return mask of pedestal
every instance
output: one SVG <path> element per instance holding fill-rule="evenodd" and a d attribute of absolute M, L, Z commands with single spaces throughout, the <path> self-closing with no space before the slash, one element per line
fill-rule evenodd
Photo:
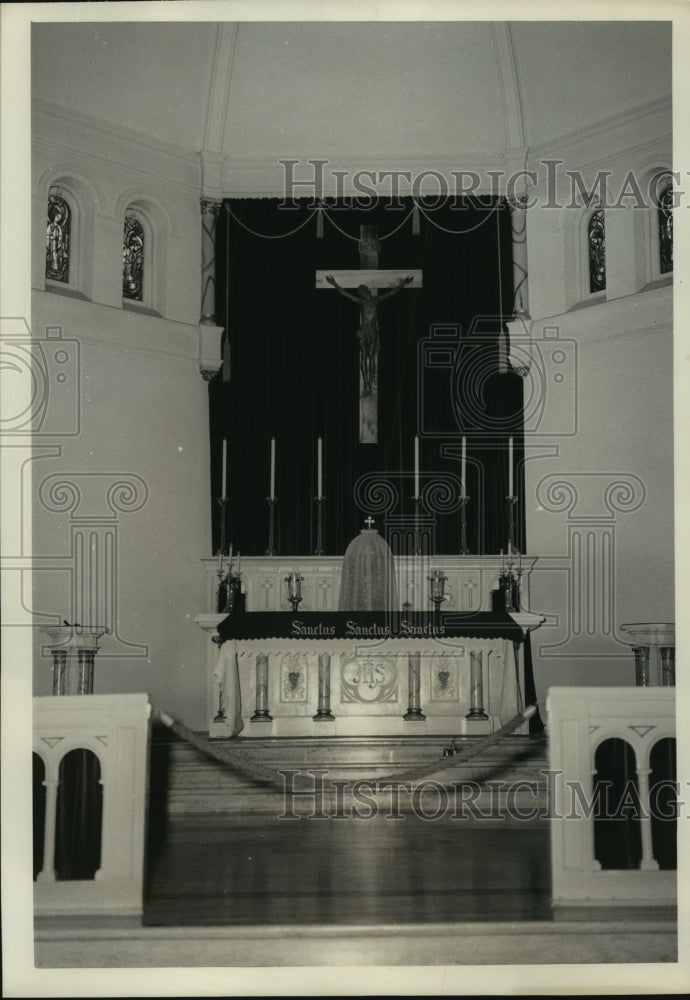
<path fill-rule="evenodd" d="M 675 623 L 628 623 L 621 625 L 621 630 L 629 635 L 635 659 L 635 685 L 643 687 L 675 686 Z"/>
<path fill-rule="evenodd" d="M 95 654 L 99 651 L 98 639 L 109 630 L 104 628 L 92 627 L 85 627 L 79 631 L 69 625 L 62 627 L 46 627 L 41 630 L 51 641 L 50 649 L 53 657 L 53 688 L 52 692 L 53 696 L 93 695 Z"/>

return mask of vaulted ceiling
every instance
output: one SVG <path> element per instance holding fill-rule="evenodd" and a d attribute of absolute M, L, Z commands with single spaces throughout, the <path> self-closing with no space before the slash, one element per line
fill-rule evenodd
<path fill-rule="evenodd" d="M 663 22 L 275 22 L 227 23 L 84 23 L 33 25 L 32 72 L 33 99 L 74 110 L 189 151 L 209 150 L 222 155 L 260 161 L 294 156 L 467 156 L 537 146 L 568 133 L 671 95 L 670 25 Z"/>

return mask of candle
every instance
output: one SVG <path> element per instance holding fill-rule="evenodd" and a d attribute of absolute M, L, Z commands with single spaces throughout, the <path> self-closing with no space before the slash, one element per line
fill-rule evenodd
<path fill-rule="evenodd" d="M 462 436 L 462 454 L 461 465 L 462 497 L 466 497 L 466 437 Z"/>
<path fill-rule="evenodd" d="M 419 437 L 415 435 L 414 467 L 415 483 L 415 491 L 414 495 L 417 499 L 420 495 L 419 490 Z"/>
<path fill-rule="evenodd" d="M 322 496 L 322 437 L 318 438 L 317 446 L 318 472 L 317 479 L 318 483 L 317 488 L 317 496 L 320 500 Z"/>
<path fill-rule="evenodd" d="M 227 439 L 223 438 L 222 459 L 222 470 L 221 493 L 221 498 L 226 500 L 227 461 Z"/>
<path fill-rule="evenodd" d="M 237 555 L 238 559 L 237 576 L 240 576 L 240 570 L 241 554 L 239 550 L 238 549 Z"/>
<path fill-rule="evenodd" d="M 509 455 L 508 460 L 509 482 L 508 495 L 512 497 L 513 495 L 513 437 L 509 436 Z"/>
<path fill-rule="evenodd" d="M 270 470 L 270 499 L 275 500 L 275 438 L 271 438 L 271 447 Z"/>
<path fill-rule="evenodd" d="M 232 565 L 233 549 L 233 545 L 231 542 L 229 550 L 228 574 L 228 576 L 232 576 Z"/>

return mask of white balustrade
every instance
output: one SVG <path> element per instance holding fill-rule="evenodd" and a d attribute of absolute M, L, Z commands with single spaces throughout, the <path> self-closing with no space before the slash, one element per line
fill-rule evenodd
<path fill-rule="evenodd" d="M 672 906 L 676 898 L 676 870 L 661 870 L 653 854 L 651 822 L 655 797 L 649 793 L 650 753 L 660 740 L 675 738 L 675 698 L 673 689 L 630 687 L 566 687 L 550 689 L 547 698 L 549 749 L 552 874 L 552 899 L 554 906 Z M 595 857 L 595 755 L 599 746 L 610 738 L 626 741 L 634 755 L 641 843 L 641 857 L 638 869 L 602 867 Z"/>
<path fill-rule="evenodd" d="M 33 699 L 33 750 L 43 761 L 46 792 L 43 863 L 34 886 L 35 909 L 38 916 L 89 915 L 115 915 L 140 919 L 143 909 L 143 890 L 149 749 L 150 705 L 146 694 L 39 697 Z M 99 761 L 102 790 L 101 863 L 93 879 L 60 879 L 55 871 L 56 813 L 63 759 L 73 750 L 89 750 Z"/>

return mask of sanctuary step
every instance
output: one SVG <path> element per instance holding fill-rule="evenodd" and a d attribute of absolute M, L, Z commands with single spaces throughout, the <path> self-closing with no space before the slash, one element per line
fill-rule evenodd
<path fill-rule="evenodd" d="M 322 810 L 329 816 L 345 805 L 351 810 L 354 795 L 367 798 L 356 809 L 362 816 L 376 806 L 389 809 L 395 801 L 403 811 L 414 808 L 423 813 L 459 810 L 476 817 L 513 814 L 522 822 L 545 814 L 547 802 L 547 747 L 544 735 L 507 737 L 466 762 L 454 763 L 454 754 L 444 758 L 444 749 L 455 746 L 461 754 L 481 737 L 330 737 L 326 740 L 313 737 L 258 738 L 208 741 L 220 754 L 229 749 L 240 767 L 210 759 L 193 745 L 171 735 L 154 733 L 151 760 L 152 809 L 165 814 L 221 813 L 230 814 L 265 813 L 280 815 L 287 810 L 302 815 Z M 393 781 L 392 787 L 376 792 L 372 786 L 383 778 Z M 273 781 L 259 780 L 269 774 Z"/>

